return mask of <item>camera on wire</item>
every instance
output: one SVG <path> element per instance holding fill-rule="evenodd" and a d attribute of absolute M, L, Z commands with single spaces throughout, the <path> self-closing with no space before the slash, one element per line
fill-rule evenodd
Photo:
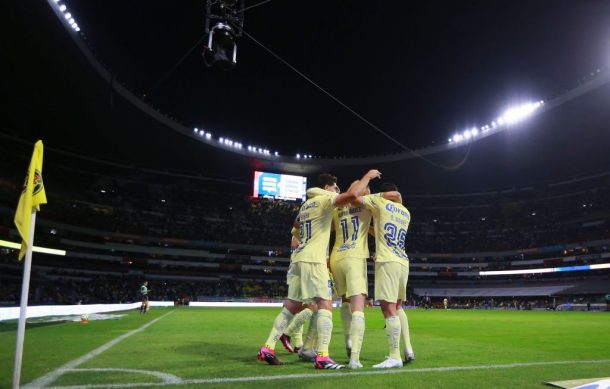
<path fill-rule="evenodd" d="M 207 45 L 204 48 L 202 55 L 205 64 L 209 67 L 216 66 L 223 70 L 230 70 L 237 64 L 237 39 L 242 36 L 242 32 L 244 20 L 244 12 L 245 0 L 206 0 L 205 30 L 208 35 Z"/>

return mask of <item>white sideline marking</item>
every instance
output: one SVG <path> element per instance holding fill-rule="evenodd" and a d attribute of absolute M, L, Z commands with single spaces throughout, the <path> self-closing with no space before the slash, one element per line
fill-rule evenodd
<path fill-rule="evenodd" d="M 326 377 L 324 378 L 340 377 L 365 376 L 416 373 L 438 372 L 472 370 L 493 369 L 506 369 L 524 367 L 577 364 L 610 363 L 610 359 L 602 359 L 598 360 L 551 361 L 541 362 L 518 363 L 491 365 L 481 365 L 459 366 L 406 369 L 394 369 L 366 371 L 343 372 L 329 373 L 313 373 L 281 375 L 238 377 L 227 377 L 203 379 L 189 379 L 183 380 L 177 383 L 153 383 L 147 382 L 119 384 L 94 384 L 67 386 L 56 386 L 48 389 L 84 389 L 148 387 L 174 385 L 189 385 L 220 384 L 242 382 L 253 382 L 295 379 Z"/>
<path fill-rule="evenodd" d="M 53 382 L 67 371 L 71 370 L 95 357 L 129 337 L 144 330 L 173 312 L 169 312 L 164 315 L 147 323 L 136 329 L 122 335 L 106 343 L 94 350 L 78 358 L 73 360 L 58 368 L 48 373 L 29 383 L 22 386 L 23 389 L 30 389 L 43 388 Z"/>
<path fill-rule="evenodd" d="M 78 368 L 74 369 L 69 369 L 65 372 L 124 372 L 129 373 L 144 374 L 153 376 L 163 381 L 163 383 L 174 384 L 181 383 L 182 381 L 180 378 L 172 374 L 155 371 L 147 370 L 132 369 L 114 368 Z"/>

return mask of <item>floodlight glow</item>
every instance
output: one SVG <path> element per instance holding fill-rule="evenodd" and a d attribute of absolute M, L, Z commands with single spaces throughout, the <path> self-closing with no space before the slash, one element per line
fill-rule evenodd
<path fill-rule="evenodd" d="M 71 25 L 75 24 L 75 21 L 72 17 L 69 21 L 70 26 Z"/>
<path fill-rule="evenodd" d="M 219 138 L 219 142 L 222 143 L 224 143 L 224 138 L 220 137 L 222 138 Z"/>
<path fill-rule="evenodd" d="M 78 32 L 80 31 L 80 28 L 79 27 L 75 27 L 75 31 Z"/>
<path fill-rule="evenodd" d="M 471 135 L 470 131 L 468 130 L 466 130 L 465 132 L 464 130 L 463 137 L 466 139 L 470 139 Z"/>
<path fill-rule="evenodd" d="M 504 119 L 503 117 L 499 117 L 497 120 L 497 121 L 499 125 L 503 125 L 504 123 Z"/>
<path fill-rule="evenodd" d="M 72 13 L 67 13 L 64 15 L 65 19 L 70 19 L 72 17 L 71 14 Z"/>
<path fill-rule="evenodd" d="M 61 12 L 62 10 L 62 12 L 66 10 L 67 7 L 64 5 L 60 5 L 59 8 Z"/>
<path fill-rule="evenodd" d="M 296 154 L 296 158 L 299 159 L 300 159 L 301 155 L 300 157 L 300 154 Z"/>
<path fill-rule="evenodd" d="M 473 128 L 472 130 L 471 128 L 471 135 L 474 136 L 478 135 L 478 131 L 479 132 L 477 128 Z"/>
<path fill-rule="evenodd" d="M 279 154 L 276 150 L 274 154 L 276 156 L 278 156 Z"/>
<path fill-rule="evenodd" d="M 206 138 L 209 139 L 211 138 L 212 134 L 208 132 L 208 133 L 205 134 Z"/>
<path fill-rule="evenodd" d="M 506 122 L 510 124 L 517 122 L 524 119 L 529 116 L 540 106 L 540 102 L 536 103 L 529 103 L 516 107 L 510 108 L 504 112 L 503 117 Z"/>

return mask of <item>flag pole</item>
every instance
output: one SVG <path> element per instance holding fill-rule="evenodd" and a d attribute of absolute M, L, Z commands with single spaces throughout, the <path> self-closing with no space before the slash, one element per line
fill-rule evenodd
<path fill-rule="evenodd" d="M 25 259 L 21 294 L 20 311 L 18 326 L 16 345 L 15 360 L 13 376 L 13 389 L 18 389 L 20 384 L 20 380 L 25 330 L 26 318 L 31 270 L 32 255 L 34 243 L 34 237 L 36 214 L 36 210 L 33 208 L 31 215 L 29 237 Z"/>

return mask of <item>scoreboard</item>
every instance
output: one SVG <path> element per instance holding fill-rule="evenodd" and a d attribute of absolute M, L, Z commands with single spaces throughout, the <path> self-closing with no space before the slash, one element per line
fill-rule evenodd
<path fill-rule="evenodd" d="M 306 200 L 307 177 L 272 173 L 268 172 L 254 171 L 253 193 L 253 197 L 264 197 L 277 199 L 294 200 Z"/>

